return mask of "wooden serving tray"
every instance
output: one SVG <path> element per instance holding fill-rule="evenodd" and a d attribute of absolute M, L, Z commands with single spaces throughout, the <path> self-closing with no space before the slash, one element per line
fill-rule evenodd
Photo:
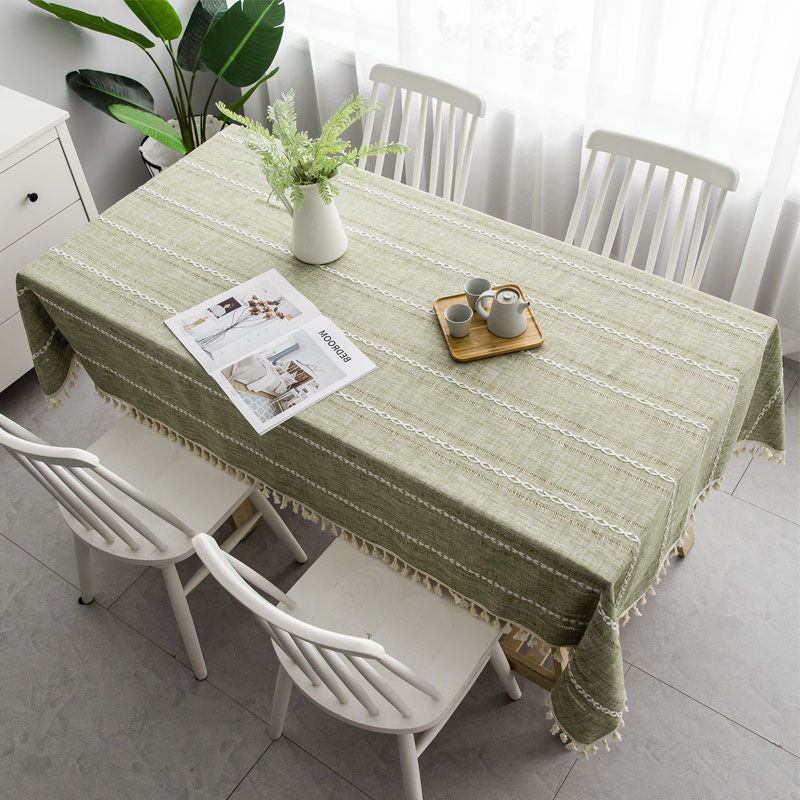
<path fill-rule="evenodd" d="M 497 337 L 489 332 L 486 321 L 475 311 L 472 318 L 469 333 L 463 339 L 450 336 L 444 313 L 448 306 L 458 303 L 467 304 L 466 294 L 462 293 L 436 299 L 433 305 L 452 358 L 459 362 L 464 362 L 537 347 L 543 343 L 543 336 L 530 307 L 524 312 L 528 317 L 528 325 L 525 332 L 514 338 Z M 508 288 L 513 289 L 519 293 L 522 299 L 526 299 L 522 290 L 517 284 L 505 284 L 491 287 L 497 291 Z"/>

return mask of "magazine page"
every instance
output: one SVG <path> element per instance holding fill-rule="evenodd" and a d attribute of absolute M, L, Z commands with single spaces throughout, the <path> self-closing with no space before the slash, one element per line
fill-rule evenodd
<path fill-rule="evenodd" d="M 319 315 L 318 309 L 289 283 L 277 270 L 273 269 L 244 283 L 220 293 L 166 320 L 166 324 L 179 340 L 209 373 L 267 345 L 278 337 L 305 324 L 311 319 Z"/>
<path fill-rule="evenodd" d="M 289 333 L 272 340 L 268 345 L 247 353 L 219 370 L 210 373 L 259 434 L 263 434 L 295 414 L 374 369 L 375 365 L 355 346 L 339 328 L 328 319 L 320 316 Z"/>

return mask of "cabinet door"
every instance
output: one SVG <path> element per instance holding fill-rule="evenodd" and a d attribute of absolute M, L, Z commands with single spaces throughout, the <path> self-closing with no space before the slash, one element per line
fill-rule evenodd
<path fill-rule="evenodd" d="M 0 249 L 4 248 L 40 225 L 79 199 L 79 194 L 59 141 L 54 141 L 0 173 L 0 218 L 4 222 L 0 228 Z"/>
<path fill-rule="evenodd" d="M 0 324 L 18 312 L 16 293 L 16 274 L 25 266 L 43 253 L 51 246 L 60 242 L 74 232 L 87 221 L 81 201 L 77 201 L 70 206 L 0 252 Z"/>

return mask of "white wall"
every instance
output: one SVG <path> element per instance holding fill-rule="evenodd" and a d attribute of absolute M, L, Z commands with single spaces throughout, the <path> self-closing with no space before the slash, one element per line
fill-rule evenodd
<path fill-rule="evenodd" d="M 0 84 L 24 93 L 69 111 L 68 126 L 98 208 L 102 211 L 137 187 L 149 177 L 136 149 L 143 137 L 140 133 L 102 113 L 78 97 L 66 84 L 65 75 L 74 69 L 89 68 L 125 75 L 143 83 L 154 95 L 157 112 L 171 118 L 171 104 L 163 83 L 154 66 L 140 48 L 126 41 L 77 27 L 31 5 L 25 0 L 0 0 L 2 23 L 0 27 Z M 152 37 L 131 11 L 119 0 L 58 0 L 63 4 L 102 16 Z M 196 0 L 171 0 L 183 23 L 187 21 Z M 159 41 L 151 51 L 164 71 L 170 61 Z M 229 100 L 235 91 L 226 85 L 216 93 L 221 98 Z M 198 81 L 201 89 L 209 90 L 211 84 Z"/>

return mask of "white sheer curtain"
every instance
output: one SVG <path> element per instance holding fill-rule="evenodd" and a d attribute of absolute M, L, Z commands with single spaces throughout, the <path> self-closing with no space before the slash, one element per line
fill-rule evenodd
<path fill-rule="evenodd" d="M 780 318 L 785 353 L 797 355 L 800 345 L 800 4 L 794 0 L 531 0 L 351 0 L 334 4 L 324 0 L 293 0 L 287 3 L 286 35 L 277 62 L 282 69 L 269 85 L 270 95 L 295 87 L 300 123 L 313 132 L 347 94 L 370 91 L 369 68 L 378 61 L 397 63 L 468 86 L 487 98 L 487 117 L 480 123 L 465 204 L 558 238 L 563 238 L 576 193 L 587 133 L 602 126 L 686 148 L 735 165 L 742 175 L 738 191 L 729 196 L 703 286 L 706 291 Z M 264 110 L 253 104 L 250 114 Z"/>

